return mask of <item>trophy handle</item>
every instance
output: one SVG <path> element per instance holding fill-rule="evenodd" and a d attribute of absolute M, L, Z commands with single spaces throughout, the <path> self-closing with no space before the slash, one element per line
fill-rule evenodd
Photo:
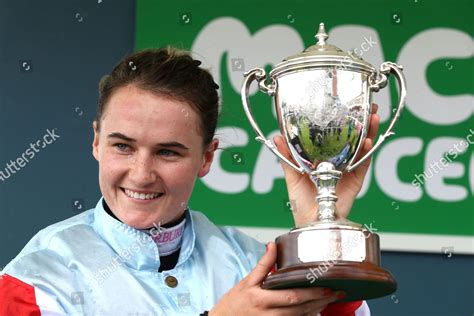
<path fill-rule="evenodd" d="M 272 80 L 272 84 L 266 85 L 265 82 L 266 74 L 264 69 L 260 68 L 254 68 L 243 74 L 245 78 L 243 84 L 241 92 L 242 101 L 246 115 L 253 128 L 258 136 L 255 139 L 263 144 L 268 148 L 278 157 L 288 165 L 300 173 L 304 173 L 304 169 L 301 167 L 296 165 L 290 161 L 279 152 L 273 142 L 266 138 L 259 127 L 252 114 L 251 109 L 249 105 L 250 103 L 248 94 L 250 85 L 255 79 L 259 85 L 259 89 L 265 93 L 270 96 L 274 95 L 276 91 L 276 81 Z"/>
<path fill-rule="evenodd" d="M 353 171 L 356 168 L 366 160 L 379 148 L 386 138 L 395 134 L 392 130 L 394 126 L 398 120 L 400 116 L 401 111 L 403 110 L 406 97 L 406 80 L 404 75 L 402 71 L 403 67 L 392 62 L 383 62 L 380 67 L 380 79 L 376 80 L 375 73 L 369 77 L 370 89 L 376 92 L 383 88 L 387 86 L 388 80 L 388 76 L 391 72 L 395 75 L 399 85 L 400 89 L 399 98 L 399 102 L 395 113 L 389 126 L 383 135 L 379 136 L 379 137 L 376 143 L 373 147 L 367 154 L 354 164 L 348 166 L 346 170 L 349 172 Z"/>

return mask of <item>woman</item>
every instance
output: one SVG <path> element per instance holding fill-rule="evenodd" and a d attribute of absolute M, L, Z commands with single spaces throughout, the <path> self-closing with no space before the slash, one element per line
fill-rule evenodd
<path fill-rule="evenodd" d="M 186 54 L 170 49 L 150 49 L 127 56 L 100 82 L 98 112 L 94 125 L 93 154 L 99 164 L 99 184 L 103 196 L 95 208 L 41 230 L 7 266 L 0 280 L 0 315 L 168 315 L 185 314 L 234 315 L 318 315 L 342 315 L 346 312 L 368 315 L 366 303 L 330 304 L 344 297 L 344 293 L 319 288 L 265 291 L 259 287 L 276 262 L 276 247 L 274 243 L 264 245 L 233 228 L 215 226 L 201 213 L 186 208 L 196 179 L 208 173 L 219 143 L 214 136 L 218 114 L 218 88 L 209 73 L 199 67 L 200 63 Z M 294 218 L 296 226 L 315 220 L 316 210 L 314 199 L 316 189 L 308 177 L 283 166 L 290 199 L 297 202 Z M 367 163 L 352 174 L 347 174 L 339 184 L 339 216 L 346 217 L 361 186 L 368 167 Z M 379 123 L 375 114 L 371 122 L 371 132 L 364 148 L 367 152 Z M 289 158 L 288 150 L 281 136 L 275 138 L 276 145 Z"/>

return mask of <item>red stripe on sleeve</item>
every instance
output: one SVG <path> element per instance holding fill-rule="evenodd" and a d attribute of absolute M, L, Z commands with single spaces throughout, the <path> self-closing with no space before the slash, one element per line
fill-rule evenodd
<path fill-rule="evenodd" d="M 5 274 L 0 276 L 0 316 L 40 316 L 41 314 L 40 310 L 36 302 L 34 287 L 11 276 Z"/>
<path fill-rule="evenodd" d="M 361 306 L 363 301 L 352 301 L 354 302 L 334 303 L 330 304 L 321 312 L 321 316 L 353 316 L 355 315 L 355 311 Z"/>

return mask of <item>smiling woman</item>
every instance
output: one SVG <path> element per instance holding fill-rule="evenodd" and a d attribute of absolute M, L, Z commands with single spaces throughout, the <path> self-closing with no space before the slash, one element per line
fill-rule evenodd
<path fill-rule="evenodd" d="M 299 315 L 303 314 L 342 315 L 370 315 L 365 302 L 333 303 L 345 296 L 342 292 L 319 288 L 278 290 L 264 290 L 259 286 L 275 265 L 276 247 L 274 243 L 264 245 L 231 227 L 217 227 L 201 212 L 190 210 L 187 206 L 197 178 L 205 176 L 209 171 L 219 142 L 214 136 L 218 114 L 218 88 L 209 72 L 199 67 L 200 62 L 185 53 L 168 48 L 141 51 L 125 58 L 100 82 L 98 113 L 93 125 L 93 154 L 99 165 L 99 183 L 102 196 L 95 208 L 41 230 L 5 268 L 0 276 L 0 315 L 129 315 L 134 314 L 161 315 L 192 314 L 231 315 Z M 313 196 L 314 187 L 309 179 L 285 169 L 288 187 L 293 197 L 300 195 Z M 361 187 L 366 168 L 361 170 L 347 187 L 349 208 Z M 303 206 L 297 222 L 303 225 L 315 215 L 315 201 L 311 200 Z M 281 150 L 288 157 L 288 149 L 277 140 Z"/>
<path fill-rule="evenodd" d="M 105 200 L 119 220 L 135 228 L 144 229 L 162 224 L 175 223 L 183 214 L 186 209 L 181 206 L 190 199 L 196 177 L 203 176 L 208 173 L 214 152 L 219 141 L 214 140 L 204 146 L 199 126 L 199 116 L 187 103 L 141 89 L 133 84 L 120 88 L 112 95 L 106 109 L 99 120 L 94 122 L 94 132 L 93 153 L 99 164 L 99 184 Z M 187 110 L 188 116 L 183 115 L 182 109 Z"/>

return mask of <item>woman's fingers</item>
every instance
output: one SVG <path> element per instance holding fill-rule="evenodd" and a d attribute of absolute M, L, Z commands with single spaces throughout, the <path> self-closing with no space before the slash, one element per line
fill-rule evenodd
<path fill-rule="evenodd" d="M 247 285 L 252 286 L 260 286 L 261 284 L 270 272 L 274 266 L 276 261 L 277 253 L 276 249 L 276 245 L 273 241 L 267 244 L 267 249 L 266 253 L 262 256 L 254 269 L 250 273 L 246 278 L 247 280 Z"/>
<path fill-rule="evenodd" d="M 273 140 L 279 151 L 282 155 L 288 159 L 291 159 L 291 155 L 287 144 L 283 136 L 281 135 L 277 135 L 273 137 Z"/>
<path fill-rule="evenodd" d="M 361 158 L 365 156 L 372 148 L 379 129 L 380 123 L 380 119 L 378 113 L 377 115 L 378 109 L 378 105 L 374 103 L 372 106 L 372 110 L 369 123 L 369 128 L 367 137 L 364 141 L 362 148 L 355 161 L 356 162 Z M 363 181 L 368 170 L 371 162 L 371 158 L 369 158 L 364 162 L 357 168 L 354 171 L 355 178 L 359 181 L 360 186 L 362 186 Z"/>
<path fill-rule="evenodd" d="M 307 302 L 297 306 L 282 307 L 278 309 L 278 315 L 284 316 L 289 315 L 287 316 L 299 315 L 310 316 L 308 315 L 315 316 L 320 315 L 321 312 L 326 308 L 328 304 L 332 303 L 336 300 L 332 299 L 325 299 L 323 300 L 316 300 Z"/>
<path fill-rule="evenodd" d="M 370 117 L 369 124 L 369 129 L 367 137 L 373 140 L 376 136 L 378 131 L 380 122 L 380 118 L 378 114 L 377 115 L 378 107 L 376 104 L 373 104 L 372 109 L 372 113 Z"/>
<path fill-rule="evenodd" d="M 266 304 L 268 306 L 272 308 L 296 306 L 309 302 L 316 300 L 327 299 L 331 298 L 333 293 L 330 289 L 315 287 L 310 288 L 297 288 L 293 289 L 273 290 L 263 290 L 262 297 Z"/>
<path fill-rule="evenodd" d="M 371 105 L 371 114 L 374 114 L 378 112 L 378 104 L 374 103 Z"/>
<path fill-rule="evenodd" d="M 371 157 L 367 159 L 359 166 L 353 171 L 355 175 L 356 179 L 358 179 L 359 183 L 359 186 L 362 187 L 363 182 L 367 172 L 370 166 L 371 161 Z M 364 148 L 363 146 L 362 154 L 358 156 L 360 157 L 364 157 L 362 156 L 369 152 L 373 145 L 372 140 L 368 138 L 366 138 L 364 144 Z"/>
<path fill-rule="evenodd" d="M 374 140 L 378 132 L 380 124 L 380 119 L 378 114 L 377 113 L 378 107 L 375 103 L 372 106 L 372 113 L 369 120 L 369 128 L 368 133 L 360 152 L 359 152 L 358 156 L 355 161 L 356 162 L 371 150 L 374 142 Z M 370 159 L 368 159 L 364 164 L 368 166 L 370 163 Z"/>
<path fill-rule="evenodd" d="M 278 136 L 274 136 L 273 140 L 276 146 L 278 151 L 286 158 L 291 162 L 292 162 L 296 165 L 297 165 L 293 158 L 292 157 L 287 143 L 282 135 L 276 135 Z M 289 181 L 297 181 L 301 176 L 302 175 L 284 162 L 284 161 L 280 160 L 280 163 L 284 171 L 285 175 Z"/>

